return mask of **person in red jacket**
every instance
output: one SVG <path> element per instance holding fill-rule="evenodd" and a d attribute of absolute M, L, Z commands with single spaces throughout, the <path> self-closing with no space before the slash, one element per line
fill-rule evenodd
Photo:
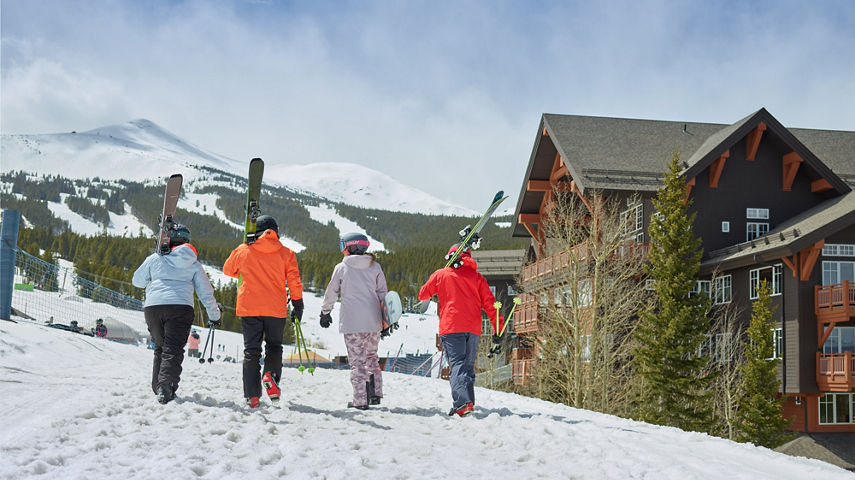
<path fill-rule="evenodd" d="M 237 298 L 236 313 L 241 319 L 244 341 L 243 384 L 244 394 L 251 408 L 259 407 L 262 381 L 270 399 L 276 402 L 279 398 L 280 392 L 278 385 L 282 368 L 282 339 L 288 313 L 287 305 L 289 293 L 292 307 L 292 319 L 298 319 L 302 317 L 304 307 L 301 281 L 295 253 L 281 244 L 278 235 L 278 225 L 272 216 L 262 215 L 257 218 L 256 225 L 259 236 L 253 244 L 242 244 L 233 250 L 223 266 L 224 275 L 240 278 Z M 264 374 L 261 374 L 261 342 L 265 341 Z"/>
<path fill-rule="evenodd" d="M 427 300 L 437 294 L 439 307 L 439 332 L 443 349 L 446 355 L 450 369 L 450 382 L 453 404 L 448 416 L 457 415 L 462 417 L 471 413 L 474 409 L 474 399 L 475 365 L 478 345 L 482 328 L 482 310 L 486 312 L 495 332 L 501 331 L 501 317 L 497 317 L 496 300 L 483 276 L 477 272 L 477 263 L 472 259 L 470 251 L 466 248 L 452 265 L 435 271 L 420 289 L 417 296 L 421 300 Z M 458 249 L 458 245 L 453 245 L 448 252 L 447 259 Z"/>

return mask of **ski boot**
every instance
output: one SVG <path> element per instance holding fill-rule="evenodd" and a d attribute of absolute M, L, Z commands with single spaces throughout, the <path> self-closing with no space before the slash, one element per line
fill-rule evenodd
<path fill-rule="evenodd" d="M 366 392 L 369 405 L 379 405 L 382 397 L 375 394 L 374 374 L 370 374 L 369 379 L 366 383 Z"/>
<path fill-rule="evenodd" d="M 246 399 L 247 403 L 247 405 L 251 408 L 258 408 L 260 405 L 260 401 L 259 397 L 250 397 Z"/>
<path fill-rule="evenodd" d="M 280 399 L 280 390 L 270 371 L 266 371 L 262 378 L 262 383 L 271 401 L 276 402 Z"/>
<path fill-rule="evenodd" d="M 349 408 L 353 408 L 361 410 L 368 410 L 369 408 L 370 407 L 366 404 L 367 405 L 354 405 L 353 402 L 348 402 L 347 407 Z"/>
<path fill-rule="evenodd" d="M 474 410 L 474 405 L 471 401 L 461 406 L 456 408 L 452 407 L 448 414 L 450 416 L 457 415 L 463 417 L 471 414 Z"/>
<path fill-rule="evenodd" d="M 167 404 L 175 398 L 174 390 L 171 385 L 162 385 L 157 388 L 157 398 L 159 403 L 163 404 Z"/>

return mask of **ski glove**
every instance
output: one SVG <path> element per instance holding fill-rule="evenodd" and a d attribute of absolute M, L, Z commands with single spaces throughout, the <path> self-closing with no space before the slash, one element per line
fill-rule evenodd
<path fill-rule="evenodd" d="M 303 315 L 304 307 L 304 303 L 302 299 L 291 299 L 292 308 L 292 312 L 291 317 L 292 321 L 297 321 L 301 319 Z"/>
<path fill-rule="evenodd" d="M 390 336 L 392 332 L 396 330 L 399 326 L 400 325 L 396 322 L 395 322 L 385 329 L 381 330 L 381 338 L 384 338 Z"/>
<path fill-rule="evenodd" d="M 329 328 L 332 322 L 332 318 L 330 314 L 331 313 L 324 313 L 322 312 L 320 316 L 320 325 L 324 328 Z"/>
<path fill-rule="evenodd" d="M 492 337 L 492 342 L 493 344 L 490 349 L 488 357 L 492 357 L 493 355 L 501 353 L 502 347 L 502 337 L 494 334 Z"/>
<path fill-rule="evenodd" d="M 209 318 L 208 322 L 208 326 L 211 327 L 220 327 L 221 325 L 221 320 L 217 319 L 218 320 L 210 320 Z"/>

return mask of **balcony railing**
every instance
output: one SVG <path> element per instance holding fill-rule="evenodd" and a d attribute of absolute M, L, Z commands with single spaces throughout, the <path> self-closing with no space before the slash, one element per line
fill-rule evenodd
<path fill-rule="evenodd" d="M 521 334 L 536 332 L 538 328 L 538 307 L 535 303 L 528 305 L 522 305 L 514 312 L 513 323 L 513 328 L 516 333 Z"/>
<path fill-rule="evenodd" d="M 815 286 L 815 312 L 819 321 L 823 323 L 846 321 L 850 318 L 855 316 L 855 284 L 845 281 L 839 284 Z"/>
<path fill-rule="evenodd" d="M 514 360 L 512 363 L 512 376 L 515 385 L 524 385 L 529 379 L 533 377 L 533 371 L 536 365 L 536 359 L 523 359 L 521 360 Z"/>
<path fill-rule="evenodd" d="M 817 380 L 818 386 L 821 391 L 843 392 L 849 392 L 855 385 L 855 357 L 850 351 L 839 354 L 824 354 L 820 352 L 816 352 L 817 370 Z"/>
<path fill-rule="evenodd" d="M 522 282 L 527 282 L 542 277 L 557 273 L 569 267 L 574 256 L 577 262 L 586 262 L 590 260 L 591 256 L 587 243 L 583 243 L 573 247 L 567 251 L 563 251 L 553 255 L 545 257 L 522 268 Z M 649 244 L 645 243 L 629 242 L 621 246 L 614 252 L 613 257 L 624 259 L 633 259 L 645 260 L 648 258 Z"/>

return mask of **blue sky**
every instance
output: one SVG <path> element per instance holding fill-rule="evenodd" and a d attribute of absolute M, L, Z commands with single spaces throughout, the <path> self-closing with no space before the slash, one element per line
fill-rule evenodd
<path fill-rule="evenodd" d="M 3 0 L 0 87 L 0 129 L 4 133 L 42 133 L 80 131 L 145 117 L 200 147 L 238 159 L 261 156 L 268 162 L 299 164 L 330 161 L 361 163 L 459 205 L 481 210 L 497 189 L 518 193 L 542 112 L 665 120 L 731 123 L 763 106 L 789 127 L 855 130 L 855 2 L 733 1 L 374 1 L 345 2 L 254 0 L 209 1 Z"/>

